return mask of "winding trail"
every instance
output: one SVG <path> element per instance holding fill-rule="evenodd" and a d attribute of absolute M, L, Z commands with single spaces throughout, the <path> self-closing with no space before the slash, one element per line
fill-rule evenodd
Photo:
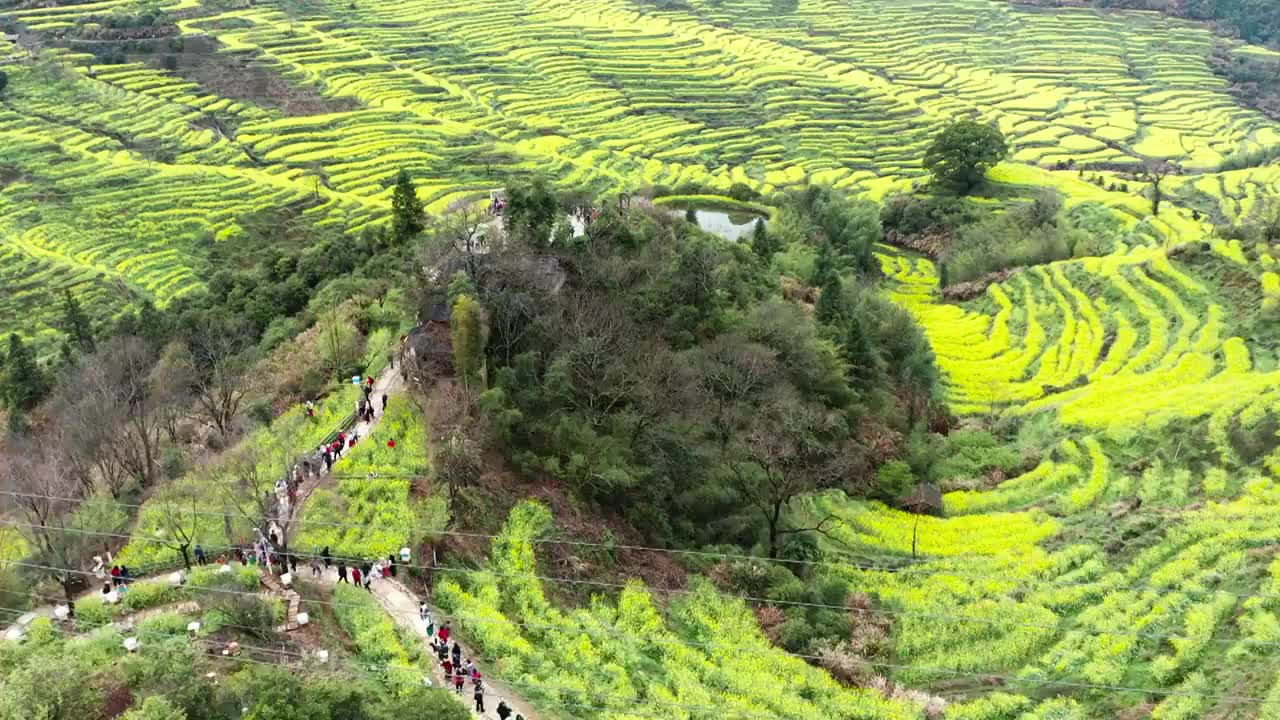
<path fill-rule="evenodd" d="M 428 658 L 434 658 L 424 624 L 420 619 L 418 609 L 421 598 L 397 580 L 377 578 L 370 588 L 373 595 L 397 624 L 411 630 L 421 640 Z M 475 718 L 497 719 L 496 706 L 500 700 L 505 700 L 515 715 L 522 715 L 527 720 L 537 720 L 531 705 L 501 681 L 491 678 L 484 663 L 476 662 L 484 679 L 486 712 L 475 712 L 470 682 L 459 698 Z M 369 437 L 382 419 L 381 396 L 386 393 L 389 397 L 405 391 L 405 383 L 398 370 L 387 367 L 376 381 L 371 395 L 379 412 L 372 421 L 358 421 L 341 430 L 347 434 L 354 432 L 362 439 Z M 322 473 L 308 477 L 298 489 L 296 505 L 286 508 L 289 526 L 296 521 L 311 493 L 333 478 L 332 472 Z M 326 568 L 318 579 L 300 564 L 297 581 L 333 588 L 337 582 L 336 568 Z M 161 612 L 198 610 L 198 603 L 188 601 L 182 603 L 143 610 L 116 621 L 117 623 L 140 619 Z M 55 603 L 35 607 L 15 623 L 12 629 L 25 628 L 35 617 L 54 617 Z M 163 580 L 179 568 L 170 569 L 143 577 L 134 578 L 133 582 Z M 445 688 L 443 668 L 429 660 L 433 666 L 432 677 L 437 687 Z M 91 583 L 92 588 L 77 596 L 77 600 L 99 595 L 98 583 Z M 432 613 L 441 622 L 448 618 L 432 605 Z M 469 645 L 455 628 L 454 639 Z M 482 660 L 478 654 L 463 653 L 474 661 Z M 15 640 L 22 635 L 20 631 L 5 636 Z M 271 593 L 269 586 L 264 588 L 264 593 Z"/>

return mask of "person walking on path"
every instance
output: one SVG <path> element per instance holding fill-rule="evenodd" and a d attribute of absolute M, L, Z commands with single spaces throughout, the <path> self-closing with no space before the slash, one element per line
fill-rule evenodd
<path fill-rule="evenodd" d="M 361 586 L 361 571 L 359 567 L 357 567 L 352 569 L 351 573 L 352 583 L 357 586 Z"/>
<path fill-rule="evenodd" d="M 388 395 L 384 392 L 381 397 L 382 412 L 383 412 L 384 417 L 386 412 L 388 403 Z"/>
<path fill-rule="evenodd" d="M 444 673 L 446 681 L 446 684 L 452 681 L 453 677 L 453 671 L 454 667 L 451 661 L 447 658 L 441 663 Z"/>
<path fill-rule="evenodd" d="M 441 640 L 447 648 L 451 632 L 450 623 L 446 621 L 440 630 L 438 634 Z"/>
<path fill-rule="evenodd" d="M 426 635 L 433 638 L 434 634 L 434 619 L 431 611 L 428 605 L 425 601 L 421 601 L 419 609 L 420 618 L 424 624 Z"/>
<path fill-rule="evenodd" d="M 117 565 L 113 565 L 110 571 L 113 586 L 118 587 L 121 582 L 121 568 Z"/>
<path fill-rule="evenodd" d="M 338 583 L 348 583 L 348 573 L 346 565 L 343 561 L 339 561 L 337 566 L 338 578 Z"/>
<path fill-rule="evenodd" d="M 391 577 L 397 577 L 397 568 L 396 570 L 397 559 L 395 554 L 391 553 L 388 557 L 388 567 Z"/>
<path fill-rule="evenodd" d="M 322 551 L 321 556 L 323 560 L 324 565 L 326 569 L 331 566 L 331 555 L 329 546 L 325 546 Z"/>
<path fill-rule="evenodd" d="M 194 552 L 196 559 L 198 565 L 203 566 L 207 564 L 207 558 L 204 550 L 200 544 L 196 544 L 194 548 Z"/>
<path fill-rule="evenodd" d="M 512 713 L 511 707 L 507 705 L 504 698 L 500 698 L 496 710 L 499 720 L 508 720 Z"/>
<path fill-rule="evenodd" d="M 484 688 L 481 682 L 477 681 L 474 685 L 473 695 L 475 702 L 475 711 L 482 714 L 485 712 L 484 701 Z"/>
<path fill-rule="evenodd" d="M 452 655 L 455 666 L 461 667 L 462 651 L 460 644 L 455 639 L 452 649 Z"/>
<path fill-rule="evenodd" d="M 464 677 L 461 672 L 457 672 L 454 676 L 454 686 L 456 694 L 462 694 L 464 687 Z"/>

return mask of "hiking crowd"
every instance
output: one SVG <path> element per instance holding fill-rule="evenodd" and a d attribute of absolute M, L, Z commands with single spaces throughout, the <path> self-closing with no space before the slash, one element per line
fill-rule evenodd
<path fill-rule="evenodd" d="M 485 695 L 485 688 L 481 672 L 470 658 L 463 659 L 462 648 L 456 637 L 450 645 L 452 634 L 451 625 L 447 622 L 437 629 L 432 611 L 426 601 L 421 601 L 419 608 L 419 614 L 430 640 L 430 646 L 435 653 L 445 677 L 445 688 L 452 686 L 456 693 L 462 694 L 468 680 L 472 686 L 475 712 L 482 714 L 486 712 L 484 701 Z M 504 698 L 500 698 L 495 711 L 499 720 L 509 720 L 514 712 Z M 521 714 L 515 714 L 515 720 L 525 720 Z"/>
<path fill-rule="evenodd" d="M 276 512 L 266 525 L 266 532 L 255 526 L 254 541 L 248 546 L 239 545 L 222 548 L 212 562 L 224 566 L 233 560 L 244 566 L 260 566 L 269 574 L 297 573 L 299 554 L 287 551 L 279 520 L 287 526 L 296 506 L 299 490 L 306 481 L 328 473 L 345 452 L 355 447 L 360 439 L 358 432 L 339 432 L 336 437 L 301 459 L 286 476 L 275 483 Z M 463 651 L 448 622 L 437 628 L 429 604 L 420 601 L 419 615 L 445 678 L 445 686 L 461 695 L 470 681 L 476 713 L 485 714 L 485 685 L 479 668 L 468 658 L 463 658 Z M 396 578 L 400 567 L 410 564 L 411 552 L 407 546 L 385 558 L 354 559 L 334 557 L 328 545 L 305 555 L 312 577 L 321 577 L 328 568 L 336 566 L 338 583 L 349 583 L 373 593 L 373 582 Z M 110 551 L 104 547 L 103 553 L 94 557 L 94 575 L 104 581 L 101 593 L 108 602 L 117 603 L 125 594 L 134 575 L 126 565 L 114 564 Z M 368 377 L 361 384 L 363 397 L 357 404 L 355 416 L 358 421 L 371 422 L 377 417 L 373 395 L 374 378 Z M 515 713 L 503 697 L 494 709 L 498 720 L 524 720 L 521 714 Z M 210 554 L 198 542 L 192 549 L 196 564 L 204 567 L 211 562 Z M 315 418 L 315 405 L 308 400 L 305 412 L 308 417 Z M 389 397 L 384 392 L 380 397 L 382 414 L 386 412 Z M 70 604 L 69 612 L 74 616 L 74 604 Z"/>

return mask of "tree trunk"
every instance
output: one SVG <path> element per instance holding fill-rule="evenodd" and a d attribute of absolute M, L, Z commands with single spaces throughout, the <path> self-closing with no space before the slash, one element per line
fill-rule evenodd
<path fill-rule="evenodd" d="M 189 544 L 180 544 L 180 550 L 183 560 L 184 566 L 187 571 L 191 571 L 191 562 L 189 556 Z"/>
<path fill-rule="evenodd" d="M 769 559 L 776 560 L 778 556 L 778 537 L 780 533 L 781 507 L 781 503 L 775 503 L 773 512 L 767 516 L 769 537 Z"/>
<path fill-rule="evenodd" d="M 58 578 L 59 583 L 63 589 L 65 598 L 69 603 L 74 602 L 73 580 L 71 576 Z"/>

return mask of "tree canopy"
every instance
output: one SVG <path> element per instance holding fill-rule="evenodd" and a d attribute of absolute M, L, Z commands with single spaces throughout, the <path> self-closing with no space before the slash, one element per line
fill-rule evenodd
<path fill-rule="evenodd" d="M 969 120 L 960 120 L 950 125 L 937 134 L 924 155 L 924 167 L 932 173 L 937 184 L 964 195 L 981 183 L 988 170 L 1007 156 L 1009 149 L 1002 132 L 994 126 Z"/>

